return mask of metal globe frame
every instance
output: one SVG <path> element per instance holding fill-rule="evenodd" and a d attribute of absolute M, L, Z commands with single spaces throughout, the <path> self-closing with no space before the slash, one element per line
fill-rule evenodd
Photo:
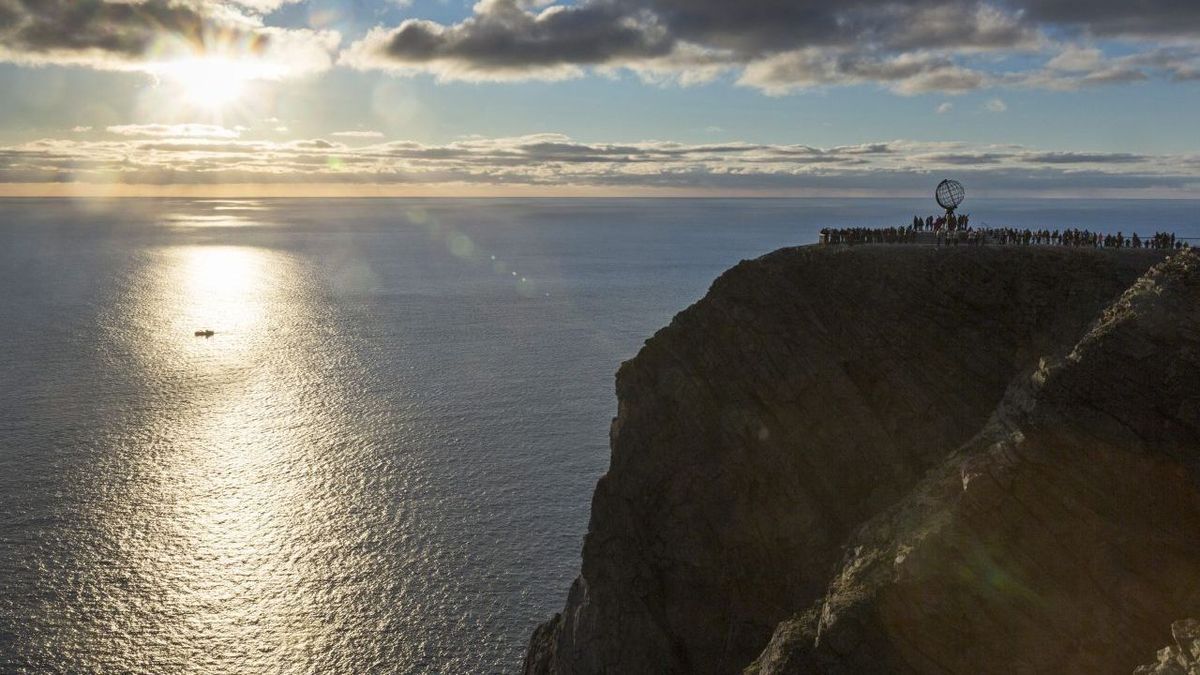
<path fill-rule="evenodd" d="M 939 183 L 935 191 L 935 198 L 938 204 L 947 211 L 948 214 L 952 214 L 955 210 L 965 199 L 965 189 L 961 183 L 955 180 L 949 179 L 945 179 Z"/>

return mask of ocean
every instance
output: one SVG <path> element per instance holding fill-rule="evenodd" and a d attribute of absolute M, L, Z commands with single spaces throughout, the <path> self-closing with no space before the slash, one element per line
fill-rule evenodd
<path fill-rule="evenodd" d="M 561 607 L 578 566 L 592 488 L 607 466 L 615 369 L 731 265 L 783 246 L 814 243 L 822 226 L 901 225 L 934 211 L 932 200 L 70 200 L 0 199 L 0 594 L 0 672 L 193 673 L 489 673 L 517 671 L 531 630 Z M 968 200 L 973 225 L 1049 226 L 1200 237 L 1200 201 Z"/>

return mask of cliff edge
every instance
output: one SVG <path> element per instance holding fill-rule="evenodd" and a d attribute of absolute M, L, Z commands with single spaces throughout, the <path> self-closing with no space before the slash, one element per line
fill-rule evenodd
<path fill-rule="evenodd" d="M 563 612 L 535 631 L 525 663 L 526 673 L 1130 672 L 1166 643 L 1173 622 L 1200 615 L 1200 322 L 1200 267 L 1195 254 L 1067 249 L 872 247 L 785 249 L 739 265 L 718 278 L 705 298 L 680 314 L 619 371 L 610 469 L 596 487 L 581 569 Z"/>

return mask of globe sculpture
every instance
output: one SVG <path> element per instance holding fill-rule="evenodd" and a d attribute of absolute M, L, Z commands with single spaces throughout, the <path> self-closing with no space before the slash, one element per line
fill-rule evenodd
<path fill-rule="evenodd" d="M 962 184 L 955 180 L 947 179 L 940 182 L 937 187 L 935 193 L 935 197 L 938 204 L 950 214 L 965 200 L 965 189 Z"/>

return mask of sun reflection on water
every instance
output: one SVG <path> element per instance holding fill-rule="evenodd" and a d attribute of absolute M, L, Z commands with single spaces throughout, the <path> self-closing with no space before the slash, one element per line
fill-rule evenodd
<path fill-rule="evenodd" d="M 279 277 L 270 274 L 268 268 L 274 263 L 276 273 L 281 264 L 259 250 L 234 247 L 196 247 L 183 250 L 182 259 L 176 267 L 179 271 L 179 292 L 184 296 L 173 317 L 173 325 L 177 326 L 181 335 L 192 325 L 198 330 L 211 328 L 229 346 L 236 348 L 236 355 L 253 345 L 255 329 L 264 328 L 264 314 L 272 293 L 281 291 L 272 287 L 272 279 Z M 194 348 L 213 346 L 199 341 L 187 343 Z M 216 353 L 227 358 L 231 356 L 227 349 Z"/>
<path fill-rule="evenodd" d="M 163 222 L 170 227 L 181 230 L 208 228 L 243 227 L 259 224 L 237 214 L 238 211 L 252 211 L 256 207 L 220 206 L 214 206 L 213 211 L 223 211 L 223 213 L 216 213 L 209 215 L 199 215 L 187 213 L 169 214 L 163 217 Z"/>
<path fill-rule="evenodd" d="M 311 405 L 324 386 L 307 345 L 296 341 L 296 323 L 320 322 L 299 264 L 288 256 L 262 249 L 228 246 L 184 246 L 166 250 L 157 271 L 137 293 L 146 333 L 127 337 L 145 375 L 167 383 L 173 397 L 145 413 L 139 434 L 125 451 L 127 479 L 122 493 L 110 495 L 96 522 L 118 546 L 114 564 L 122 584 L 140 591 L 101 598 L 100 614 L 131 621 L 140 616 L 138 625 L 112 625 L 101 632 L 138 637 L 136 661 L 150 672 L 179 669 L 206 672 L 269 671 L 271 662 L 310 663 L 323 631 L 321 609 L 333 601 L 324 582 L 332 572 L 318 561 L 331 542 L 321 540 L 324 519 L 340 517 L 345 508 L 320 491 L 313 439 L 318 429 L 337 428 L 336 407 Z M 152 598 L 144 607 L 117 606 L 122 597 Z M 201 327 L 214 330 L 212 339 L 192 336 Z"/>

